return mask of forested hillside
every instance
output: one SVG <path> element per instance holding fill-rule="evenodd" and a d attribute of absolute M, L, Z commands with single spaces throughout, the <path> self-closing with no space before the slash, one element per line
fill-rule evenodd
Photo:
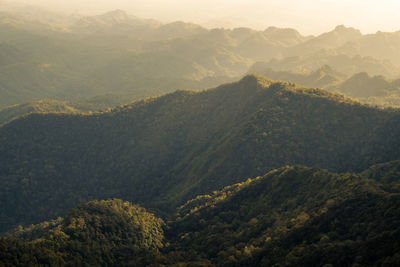
<path fill-rule="evenodd" d="M 238 1 L 147 1 L 39 0 L 34 3 L 24 0 L 0 0 L 0 267 L 23 266 L 317 266 L 325 267 L 400 266 L 400 31 L 371 33 L 377 26 L 394 30 L 400 4 L 380 5 L 327 1 L 315 3 Z M 360 29 L 340 25 L 329 31 L 331 25 L 354 22 Z M 204 25 L 240 25 L 236 28 L 208 28 Z M 373 22 L 386 8 L 386 16 L 378 26 Z M 257 29 L 242 27 L 240 21 Z M 301 33 L 297 30 L 318 34 L 314 36 Z M 123 7 L 137 14 L 128 14 Z"/>
<path fill-rule="evenodd" d="M 294 167 L 284 167 L 270 172 L 264 176 L 228 187 L 211 195 L 201 196 L 187 203 L 179 209 L 177 221 L 173 223 L 169 236 L 178 242 L 178 249 L 193 253 L 193 257 L 201 256 L 218 265 L 233 266 L 321 266 L 328 264 L 335 266 L 353 266 L 357 264 L 364 266 L 394 266 L 400 263 L 400 255 L 398 251 L 400 232 L 399 224 L 400 220 L 399 212 L 400 204 L 399 191 L 391 193 L 381 190 L 381 185 L 354 174 L 335 174 L 316 168 Z"/>
<path fill-rule="evenodd" d="M 400 205 L 399 190 L 385 191 L 385 185 L 356 174 L 339 174 L 320 169 L 299 166 L 291 167 L 287 166 L 271 171 L 265 175 L 226 187 L 209 195 L 199 196 L 178 208 L 177 213 L 166 223 L 139 207 L 117 199 L 89 202 L 71 210 L 65 217 L 25 228 L 19 227 L 8 237 L 0 238 L 0 257 L 5 266 L 74 265 L 101 265 L 122 266 L 129 265 L 230 266 L 375 266 L 397 266 L 400 262 L 398 250 L 400 237 Z M 375 178 L 381 182 L 392 172 L 377 165 L 372 170 L 380 169 Z M 399 184 L 399 177 L 391 182 Z"/>
<path fill-rule="evenodd" d="M 166 212 L 199 194 L 204 194 L 242 180 L 246 177 L 255 177 L 280 166 L 298 164 L 323 167 L 335 171 L 360 171 L 373 164 L 399 159 L 400 114 L 397 110 L 385 111 L 368 107 L 322 90 L 301 88 L 288 83 L 276 82 L 257 76 L 247 76 L 238 82 L 199 92 L 179 91 L 159 97 L 135 102 L 108 112 L 88 115 L 34 114 L 15 120 L 0 127 L 1 223 L 3 232 L 18 224 L 35 223 L 62 215 L 69 209 L 84 201 L 116 197 Z"/>

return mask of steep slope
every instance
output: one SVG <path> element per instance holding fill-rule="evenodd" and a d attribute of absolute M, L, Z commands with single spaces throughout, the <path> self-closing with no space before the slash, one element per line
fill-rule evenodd
<path fill-rule="evenodd" d="M 245 177 L 255 177 L 275 168 L 289 164 L 315 165 L 337 171 L 359 171 L 373 164 L 400 158 L 399 145 L 400 128 L 398 111 L 384 111 L 368 107 L 321 90 L 300 88 L 283 82 L 275 82 L 256 76 L 247 76 L 240 81 L 197 93 L 185 91 L 180 91 L 160 97 L 141 101 L 100 114 L 86 115 L 35 114 L 19 119 L 0 127 L 0 198 L 2 230 L 6 230 L 16 224 L 37 222 L 59 216 L 82 201 L 117 197 L 166 211 L 199 194 L 207 193 L 239 181 Z"/>
<path fill-rule="evenodd" d="M 385 192 L 376 184 L 371 181 L 354 174 L 336 174 L 315 168 L 295 167 L 286 167 L 270 172 L 264 176 L 235 185 L 213 193 L 213 195 L 200 196 L 180 207 L 178 220 L 173 223 L 168 236 L 176 241 L 176 250 L 181 250 L 191 253 L 193 257 L 200 256 L 211 261 L 218 266 L 324 266 L 328 265 L 339 266 L 393 266 L 400 263 L 398 250 L 400 234 L 400 201 L 399 194 Z"/>

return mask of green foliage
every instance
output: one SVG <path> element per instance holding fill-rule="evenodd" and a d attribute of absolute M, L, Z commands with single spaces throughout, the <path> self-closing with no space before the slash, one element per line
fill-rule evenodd
<path fill-rule="evenodd" d="M 146 265 L 147 261 L 155 262 L 164 243 L 163 229 L 164 224 L 162 220 L 147 212 L 142 208 L 117 199 L 102 201 L 93 201 L 82 205 L 70 211 L 64 219 L 60 218 L 56 221 L 46 222 L 24 229 L 20 228 L 15 231 L 14 237 L 24 240 L 25 242 L 11 238 L 2 238 L 0 242 L 2 247 L 1 256 L 6 265 L 23 265 L 28 264 L 32 266 L 41 265 L 62 265 L 107 266 L 120 264 L 125 265 Z"/>
<path fill-rule="evenodd" d="M 11 122 L 0 127 L 0 219 L 2 232 L 20 224 L 24 225 L 64 216 L 66 211 L 80 203 L 96 199 L 120 198 L 167 213 L 190 199 L 241 181 L 244 177 L 256 177 L 280 166 L 298 164 L 323 167 L 335 171 L 360 171 L 374 164 L 399 158 L 399 113 L 395 111 L 385 111 L 363 106 L 339 95 L 335 95 L 322 90 L 301 88 L 285 83 L 275 82 L 256 76 L 247 76 L 239 82 L 224 85 L 215 89 L 198 92 L 180 91 L 160 97 L 140 101 L 105 112 L 90 115 L 34 114 Z"/>
<path fill-rule="evenodd" d="M 400 200 L 397 194 L 390 194 L 380 189 L 378 184 L 355 174 L 337 174 L 315 168 L 297 167 L 285 167 L 271 172 L 262 177 L 229 187 L 210 196 L 199 197 L 194 202 L 190 201 L 180 208 L 177 220 L 171 224 L 168 236 L 176 246 L 176 250 L 183 250 L 210 260 L 216 265 L 233 266 L 322 266 L 329 264 L 336 266 L 353 266 L 357 264 L 364 266 L 374 266 L 398 260 L 400 226 Z M 202 198 L 207 199 L 206 204 L 197 201 Z"/>
<path fill-rule="evenodd" d="M 264 176 L 229 186 L 210 195 L 199 196 L 178 208 L 176 217 L 171 217 L 167 224 L 141 208 L 120 200 L 92 201 L 70 211 L 66 217 L 25 228 L 18 227 L 10 237 L 0 238 L 0 262 L 5 266 L 57 266 L 61 265 L 98 266 L 293 266 L 395 266 L 399 264 L 400 228 L 400 199 L 398 194 L 385 191 L 380 183 L 356 174 L 339 174 L 320 169 L 298 166 L 288 167 L 272 170 Z M 378 177 L 390 175 L 391 169 L 381 167 Z"/>

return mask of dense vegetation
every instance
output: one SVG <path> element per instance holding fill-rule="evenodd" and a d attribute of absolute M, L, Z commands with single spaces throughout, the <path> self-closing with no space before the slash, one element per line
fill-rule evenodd
<path fill-rule="evenodd" d="M 8 266 L 66 266 L 83 266 L 103 266 L 118 265 L 121 261 L 128 265 L 146 265 L 146 262 L 153 261 L 163 246 L 163 221 L 141 208 L 119 200 L 108 200 L 106 201 L 93 201 L 82 205 L 70 211 L 66 217 L 32 226 L 26 229 L 20 228 L 15 230 L 14 237 L 0 238 L 0 262 Z"/>
<path fill-rule="evenodd" d="M 0 197 L 2 232 L 18 224 L 35 223 L 62 215 L 69 209 L 82 202 L 116 197 L 166 212 L 197 195 L 207 193 L 239 181 L 245 177 L 255 177 L 280 166 L 298 164 L 318 166 L 335 171 L 360 171 L 375 163 L 385 162 L 399 158 L 400 127 L 398 111 L 385 111 L 368 107 L 322 90 L 306 89 L 282 82 L 275 82 L 256 76 L 247 76 L 239 82 L 200 92 L 179 91 L 161 97 L 144 100 L 103 113 L 88 115 L 34 114 L 15 120 L 0 127 Z"/>
<path fill-rule="evenodd" d="M 400 204 L 399 191 L 391 193 L 384 191 L 379 184 L 355 174 L 336 174 L 315 168 L 295 167 L 285 167 L 271 172 L 266 175 L 225 189 L 212 195 L 201 196 L 179 208 L 177 221 L 171 227 L 170 238 L 176 240 L 178 248 L 211 260 L 215 263 L 230 266 L 321 266 L 328 264 L 335 266 L 353 266 L 357 264 L 363 266 L 394 266 L 400 263 L 400 255 L 398 251 L 400 244 Z"/>
<path fill-rule="evenodd" d="M 383 184 L 356 174 L 338 174 L 319 169 L 298 166 L 276 169 L 260 177 L 227 187 L 210 195 L 199 196 L 180 207 L 167 225 L 141 208 L 119 200 L 95 201 L 84 204 L 70 211 L 66 217 L 25 228 L 16 228 L 12 236 L 0 238 L 0 259 L 5 266 L 70 265 L 98 265 L 119 266 L 132 265 L 227 266 L 382 266 L 397 266 L 400 262 L 400 204 L 399 191 L 386 191 Z M 373 166 L 373 170 L 380 169 L 379 175 L 388 176 L 391 168 L 382 170 L 382 166 Z M 399 183 L 399 176 L 394 182 Z"/>
<path fill-rule="evenodd" d="M 0 266 L 349 266 L 400 266 L 400 110 L 392 108 L 400 106 L 400 32 L 363 35 L 359 30 L 342 26 L 318 36 L 303 36 L 295 30 L 270 27 L 263 31 L 246 28 L 226 29 L 207 29 L 195 24 L 178 21 L 166 24 L 150 19 L 142 19 L 118 10 L 95 16 L 63 15 L 33 8 L 7 11 L 0 5 L 0 199 Z M 217 88 L 199 91 L 175 90 L 179 88 L 202 89 L 220 84 Z M 245 73 L 251 73 L 235 83 Z"/>

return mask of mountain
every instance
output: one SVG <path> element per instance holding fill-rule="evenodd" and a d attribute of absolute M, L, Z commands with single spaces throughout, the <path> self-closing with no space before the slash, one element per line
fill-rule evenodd
<path fill-rule="evenodd" d="M 391 78 L 396 78 L 400 75 L 400 71 L 399 67 L 387 61 L 378 60 L 370 57 L 362 57 L 358 55 L 354 56 L 349 56 L 344 54 L 340 54 L 334 51 L 328 50 L 323 50 L 308 56 L 301 55 L 299 56 L 287 57 L 280 59 L 273 59 L 269 61 L 259 62 L 255 63 L 251 69 L 258 68 L 271 68 L 276 71 L 287 71 L 301 73 L 309 73 L 326 65 L 331 67 L 336 70 L 340 70 L 340 72 L 349 76 L 362 72 L 366 72 L 372 75 L 382 75 Z"/>
<path fill-rule="evenodd" d="M 364 103 L 376 106 L 385 107 L 400 107 L 400 84 L 399 80 L 389 80 L 381 75 L 371 76 L 365 72 L 357 73 L 349 77 L 334 70 L 334 69 L 327 65 L 310 72 L 300 73 L 289 71 L 281 71 L 273 70 L 268 64 L 261 62 L 255 64 L 249 69 L 249 73 L 256 73 L 277 80 L 282 80 L 299 84 L 309 87 L 314 87 L 323 88 L 330 91 L 337 92 L 356 99 Z"/>
<path fill-rule="evenodd" d="M 298 167 L 284 167 L 270 172 L 264 176 L 225 188 L 210 195 L 200 196 L 188 202 L 178 210 L 179 216 L 170 228 L 174 230 L 167 235 L 177 243 L 176 250 L 182 250 L 211 261 L 214 265 L 235 266 L 325 266 L 329 264 L 335 266 L 353 266 L 357 264 L 363 266 L 390 266 L 400 263 L 397 249 L 400 235 L 399 218 L 400 199 L 397 193 L 390 193 L 381 189 L 379 185 L 356 174 L 334 174 L 322 169 Z"/>
<path fill-rule="evenodd" d="M 238 82 L 199 92 L 179 91 L 159 97 L 140 101 L 105 112 L 90 115 L 34 114 L 15 120 L 0 127 L 0 184 L 1 230 L 5 231 L 18 224 L 35 223 L 62 215 L 69 209 L 82 202 L 98 199 L 121 198 L 165 213 L 189 199 L 240 181 L 246 177 L 255 177 L 275 168 L 287 165 L 299 164 L 320 167 L 339 172 L 363 170 L 373 164 L 399 159 L 399 110 L 382 110 L 369 107 L 323 90 L 309 89 L 250 75 Z"/>
<path fill-rule="evenodd" d="M 303 73 L 309 73 L 327 65 L 349 76 L 361 72 L 366 72 L 372 75 L 382 75 L 391 79 L 398 78 L 400 74 L 399 66 L 392 64 L 389 56 L 397 57 L 393 48 L 385 56 L 344 48 L 362 40 L 378 38 L 379 34 L 368 37 L 360 34 L 358 30 L 341 26 L 330 32 L 317 36 L 303 36 L 294 29 L 270 27 L 263 31 L 259 31 L 247 28 L 225 29 L 207 29 L 195 24 L 179 21 L 165 24 L 149 19 L 138 18 L 121 10 L 115 10 L 101 15 L 82 17 L 77 16 L 69 17 L 35 11 L 23 13 L 13 12 L 0 13 L 0 31 L 3 41 L 0 45 L 0 109 L 12 105 L 47 99 L 62 101 L 77 101 L 99 95 L 110 94 L 132 95 L 137 99 L 161 94 L 173 91 L 179 88 L 202 89 L 233 81 L 244 75 L 255 62 L 266 61 L 265 66 L 277 71 L 289 71 Z M 387 47 L 396 47 L 396 33 L 387 37 Z M 397 103 L 397 98 L 387 98 L 384 103 Z M 382 44 L 379 50 L 385 50 Z"/>
<path fill-rule="evenodd" d="M 304 36 L 300 34 L 297 30 L 289 28 L 284 28 L 272 27 L 272 26 L 267 28 L 264 32 L 268 39 L 273 40 L 280 43 L 285 46 L 288 47 L 296 45 L 311 39 L 314 37 L 312 36 Z"/>
<path fill-rule="evenodd" d="M 181 21 L 178 21 L 174 22 L 162 25 L 158 28 L 157 29 L 154 34 L 155 37 L 152 38 L 156 39 L 157 38 L 161 40 L 177 38 L 185 38 L 192 37 L 198 35 L 204 34 L 208 32 L 208 30 L 198 25 L 191 23 L 186 23 Z"/>
<path fill-rule="evenodd" d="M 341 92 L 352 97 L 360 97 L 377 96 L 381 96 L 385 94 L 385 91 L 390 91 L 391 87 L 392 87 L 390 82 L 386 80 L 383 76 L 376 76 L 370 77 L 367 73 L 363 72 L 354 75 L 341 84 L 338 89 Z"/>
<path fill-rule="evenodd" d="M 0 22 L 2 26 L 6 25 L 12 28 L 17 28 L 25 30 L 29 32 L 51 34 L 58 32 L 67 32 L 70 26 L 74 23 L 77 18 L 74 16 L 67 16 L 63 14 L 58 13 L 49 11 L 44 9 L 33 6 L 18 7 L 8 8 L 7 7 L 10 3 L 5 6 L 4 2 L 0 8 Z"/>
<path fill-rule="evenodd" d="M 0 110 L 0 124 L 4 123 L 21 116 L 27 115 L 31 113 L 71 113 L 73 114 L 91 112 L 98 112 L 117 106 L 132 102 L 136 98 L 125 95 L 118 95 L 108 94 L 106 95 L 102 95 L 78 101 L 69 101 L 43 100 L 10 106 Z"/>
<path fill-rule="evenodd" d="M 400 262 L 398 250 L 400 234 L 400 204 L 399 191 L 386 191 L 380 182 L 391 173 L 390 169 L 379 166 L 375 182 L 358 174 L 337 174 L 322 169 L 299 166 L 288 166 L 273 170 L 262 176 L 226 187 L 209 195 L 198 196 L 182 205 L 166 223 L 140 207 L 117 199 L 85 203 L 70 211 L 65 217 L 24 228 L 17 227 L 11 236 L 0 238 L 0 257 L 5 265 L 94 265 L 123 266 L 127 265 L 144 266 L 154 265 L 169 266 L 325 266 L 397 266 Z M 399 176 L 395 181 L 399 186 Z"/>
<path fill-rule="evenodd" d="M 309 73 L 296 73 L 288 71 L 276 71 L 271 68 L 260 62 L 255 64 L 249 69 L 249 73 L 254 73 L 268 77 L 275 80 L 280 80 L 294 83 L 303 85 L 309 87 L 327 88 L 328 87 L 334 86 L 342 82 L 347 76 L 336 71 L 329 66 L 325 65 L 318 69 Z"/>
<path fill-rule="evenodd" d="M 383 32 L 379 31 L 374 34 L 369 34 L 365 35 L 361 38 L 345 44 L 337 49 L 341 52 L 348 54 L 375 57 L 373 58 L 384 60 L 389 60 L 397 65 L 400 64 L 400 54 L 398 50 L 400 43 L 400 31 L 392 32 Z"/>
<path fill-rule="evenodd" d="M 32 113 L 53 113 L 57 112 L 66 113 L 78 113 L 78 110 L 62 102 L 51 100 L 42 100 L 37 102 L 21 104 L 19 105 L 11 106 L 0 111 L 0 125 L 15 118 Z"/>
<path fill-rule="evenodd" d="M 362 35 L 360 31 L 356 29 L 350 27 L 346 27 L 343 25 L 339 25 L 333 30 L 329 32 L 320 35 L 305 42 L 299 44 L 290 48 L 288 52 L 287 51 L 288 55 L 297 55 L 301 54 L 304 55 L 311 54 L 317 52 L 322 49 L 334 49 L 342 46 L 350 42 L 356 41 L 362 37 Z"/>
<path fill-rule="evenodd" d="M 139 39 L 147 36 L 146 32 L 153 30 L 162 24 L 154 20 L 146 19 L 142 19 L 128 14 L 122 10 L 114 10 L 101 15 L 84 17 L 80 19 L 72 25 L 71 30 L 76 33 L 83 34 L 98 34 L 117 35 L 130 34 L 140 36 Z"/>
<path fill-rule="evenodd" d="M 241 55 L 256 60 L 267 60 L 281 56 L 287 48 L 301 43 L 310 38 L 300 35 L 300 33 L 293 29 L 285 29 L 273 27 L 269 27 L 264 31 L 257 31 L 246 28 L 240 28 L 234 29 L 230 32 L 228 32 L 229 36 L 235 41 L 234 50 Z"/>
<path fill-rule="evenodd" d="M 252 63 L 250 59 L 245 58 L 220 45 L 208 44 L 206 40 L 199 40 L 189 38 L 173 39 L 168 32 L 168 27 L 154 28 L 154 31 L 145 30 L 146 33 L 159 31 L 165 31 L 165 36 L 158 32 L 159 38 L 169 38 L 164 40 L 142 40 L 142 34 L 129 32 L 118 33 L 113 27 L 132 27 L 137 19 L 119 11 L 84 20 L 90 26 L 101 28 L 91 33 L 82 34 L 73 30 L 48 32 L 27 31 L 24 27 L 11 26 L 6 22 L 0 22 L 0 32 L 4 39 L 0 47 L 1 70 L 0 75 L 0 108 L 22 103 L 46 99 L 63 101 L 74 100 L 105 94 L 126 94 L 133 95 L 137 98 L 147 97 L 186 87 L 197 89 L 214 86 L 231 80 L 243 74 Z M 128 26 L 121 22 L 128 19 Z M 105 32 L 111 27 L 110 33 Z M 183 26 L 178 23 L 176 27 Z M 178 38 L 180 33 L 176 32 Z"/>

